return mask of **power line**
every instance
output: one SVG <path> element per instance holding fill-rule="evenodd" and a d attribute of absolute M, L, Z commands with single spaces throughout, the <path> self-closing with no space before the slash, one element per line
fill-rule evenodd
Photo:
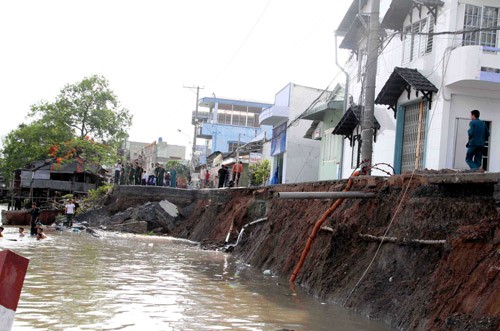
<path fill-rule="evenodd" d="M 252 34 L 258 24 L 266 11 L 272 0 L 268 0 L 268 1 L 261 13 L 250 30 L 239 47 L 235 52 L 230 59 L 217 75 L 216 74 L 215 81 L 216 81 L 221 74 L 231 65 L 233 61 L 236 57 L 247 41 Z"/>
<path fill-rule="evenodd" d="M 429 36 L 448 35 L 456 35 L 473 33 L 480 32 L 489 32 L 496 31 L 500 30 L 500 26 L 496 26 L 498 27 L 478 28 L 467 29 L 454 31 L 431 32 L 401 32 L 402 35 L 408 35 L 406 34 L 415 35 L 425 35 Z"/>

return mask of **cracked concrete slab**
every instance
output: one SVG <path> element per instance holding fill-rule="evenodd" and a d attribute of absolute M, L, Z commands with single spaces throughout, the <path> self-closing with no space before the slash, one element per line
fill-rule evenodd
<path fill-rule="evenodd" d="M 165 212 L 166 212 L 175 219 L 176 218 L 179 216 L 179 212 L 177 206 L 167 200 L 163 200 L 159 202 L 160 207 L 162 207 Z"/>

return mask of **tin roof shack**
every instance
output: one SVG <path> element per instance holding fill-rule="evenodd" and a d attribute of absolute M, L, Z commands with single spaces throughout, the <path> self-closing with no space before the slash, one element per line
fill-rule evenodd
<path fill-rule="evenodd" d="M 80 158 L 66 163 L 57 163 L 57 159 L 49 159 L 51 160 L 36 161 L 32 163 L 26 168 L 16 172 L 19 176 L 19 189 L 21 197 L 50 198 L 67 194 L 85 194 L 91 189 L 96 189 L 103 181 L 101 176 L 99 175 L 100 167 L 93 165 L 86 165 Z"/>

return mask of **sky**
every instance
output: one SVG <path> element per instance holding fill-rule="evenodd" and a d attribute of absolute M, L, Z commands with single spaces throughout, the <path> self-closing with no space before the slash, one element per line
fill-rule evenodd
<path fill-rule="evenodd" d="M 133 123 L 129 131 L 130 141 L 153 142 L 160 137 L 167 143 L 186 146 L 189 152 L 193 136 L 191 113 L 196 108 L 196 90 L 189 87 L 200 86 L 200 97 L 215 97 L 273 103 L 275 94 L 290 82 L 306 86 L 322 89 L 337 81 L 345 81 L 335 63 L 335 31 L 352 1 L 326 0 L 251 0 L 184 0 L 180 1 L 154 0 L 129 1 L 125 0 L 18 0 L 0 2 L 0 114 L 0 139 L 20 124 L 30 122 L 26 117 L 31 105 L 44 101 L 53 101 L 65 85 L 77 83 L 84 78 L 95 74 L 104 76 L 122 104 L 133 116 Z M 339 50 L 339 63 L 344 63 L 348 55 L 347 50 Z"/>

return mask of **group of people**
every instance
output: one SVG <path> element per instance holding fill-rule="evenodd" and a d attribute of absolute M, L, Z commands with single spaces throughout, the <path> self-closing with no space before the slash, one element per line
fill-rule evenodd
<path fill-rule="evenodd" d="M 39 240 L 47 238 L 44 232 L 44 230 L 40 223 L 36 225 L 37 232 L 36 235 L 36 239 Z M 18 231 L 19 233 L 19 237 L 25 237 L 25 231 L 24 227 L 19 227 Z M 3 232 L 6 229 L 2 226 L 0 226 L 0 238 L 4 237 Z"/>
<path fill-rule="evenodd" d="M 36 236 L 36 239 L 39 240 L 47 238 L 42 224 L 40 220 L 39 219 L 40 214 L 40 210 L 37 206 L 36 202 L 32 202 L 31 219 L 31 233 L 30 231 L 31 236 Z M 19 230 L 19 237 L 25 237 L 25 231 L 24 227 L 19 227 L 18 232 Z M 0 226 L 0 238 L 4 237 L 3 232 L 6 229 L 2 226 Z"/>
<path fill-rule="evenodd" d="M 162 163 L 152 163 L 148 170 L 145 170 L 139 162 L 134 162 L 134 164 L 127 162 L 123 165 L 120 159 L 114 166 L 114 183 L 118 185 L 145 185 L 164 186 L 177 187 L 177 172 L 175 168 L 170 169 L 167 171 Z"/>
<path fill-rule="evenodd" d="M 217 172 L 217 186 L 218 188 L 238 186 L 241 175 L 243 171 L 243 166 L 240 160 L 232 166 L 231 171 L 227 165 L 221 165 Z M 202 188 L 210 187 L 210 174 L 209 170 L 203 167 L 200 172 L 200 179 L 202 184 Z"/>
<path fill-rule="evenodd" d="M 38 240 L 47 238 L 44 232 L 43 224 L 40 219 L 41 212 L 40 209 L 35 201 L 33 201 L 30 213 L 31 217 L 30 226 L 30 235 L 35 236 Z M 63 224 L 70 229 L 73 225 L 73 221 L 76 211 L 78 207 L 78 203 L 73 199 L 69 199 L 65 206 L 64 213 L 66 216 L 66 222 Z M 24 228 L 20 227 L 19 232 L 21 237 L 24 237 Z"/>

